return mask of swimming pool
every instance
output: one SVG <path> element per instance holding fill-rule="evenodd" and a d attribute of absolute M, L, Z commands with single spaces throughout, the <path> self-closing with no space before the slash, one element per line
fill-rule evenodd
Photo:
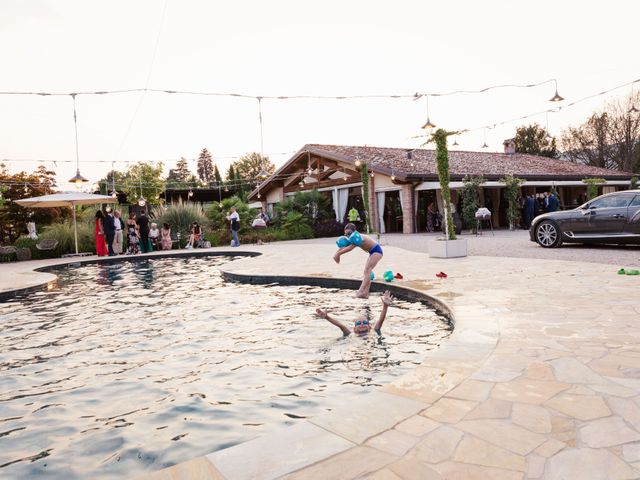
<path fill-rule="evenodd" d="M 380 310 L 379 294 L 366 301 L 353 298 L 353 291 L 303 286 L 260 286 L 223 282 L 218 268 L 234 257 L 205 257 L 98 264 L 60 270 L 57 288 L 0 304 L 0 478 L 22 478 L 46 474 L 47 478 L 121 478 L 163 467 L 224 448 L 354 400 L 414 367 L 451 332 L 448 322 L 425 304 L 397 301 L 390 307 L 382 336 L 342 337 L 338 329 L 313 314 L 316 307 L 327 308 L 339 318 L 349 318 L 348 310 L 369 313 L 374 321 Z"/>

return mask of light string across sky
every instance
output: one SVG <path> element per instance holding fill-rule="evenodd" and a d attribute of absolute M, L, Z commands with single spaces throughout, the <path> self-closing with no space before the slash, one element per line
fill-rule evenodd
<path fill-rule="evenodd" d="M 551 101 L 562 97 L 558 97 L 558 88 L 556 79 L 550 79 L 538 83 L 493 85 L 477 90 L 459 90 L 444 92 L 417 93 L 409 95 L 405 94 L 383 95 L 354 95 L 336 96 L 314 95 L 286 95 L 274 96 L 264 95 L 260 96 L 241 93 L 232 93 L 144 88 L 87 91 L 66 93 L 62 92 L 32 91 L 0 91 L 0 95 L 7 95 L 16 96 L 20 95 L 37 96 L 69 96 L 73 99 L 79 96 L 96 95 L 115 95 L 133 93 L 163 93 L 167 94 L 230 97 L 255 100 L 260 104 L 263 100 L 346 100 L 369 99 L 405 99 L 418 100 L 426 96 L 427 102 L 427 116 L 429 116 L 428 103 L 429 97 L 442 97 L 458 95 L 467 95 L 482 94 L 492 90 L 513 88 L 522 89 L 535 88 L 553 82 L 555 86 L 555 94 Z M 563 109 L 569 108 L 590 99 L 598 97 L 640 82 L 640 78 L 635 80 L 589 95 L 562 105 L 509 119 L 490 123 L 470 128 L 461 128 L 457 130 L 460 134 L 475 131 L 492 129 L 498 126 L 529 119 L 543 114 L 556 113 Z M 22 159 L 2 158 L 1 162 L 52 162 L 55 166 L 58 162 L 65 163 L 71 163 L 76 160 L 58 159 Z M 131 164 L 131 160 L 80 160 L 89 163 Z M 215 156 L 219 159 L 237 159 L 243 155 Z M 270 155 L 285 155 L 292 152 L 278 152 Z M 161 160 L 151 160 L 146 163 L 158 164 Z M 161 162 L 168 163 L 176 160 L 172 159 Z M 198 159 L 187 159 L 192 162 Z"/>

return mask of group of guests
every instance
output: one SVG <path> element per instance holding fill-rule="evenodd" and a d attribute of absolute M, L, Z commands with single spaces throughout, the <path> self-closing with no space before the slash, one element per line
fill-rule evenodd
<path fill-rule="evenodd" d="M 122 218 L 121 212 L 108 208 L 104 211 L 98 210 L 95 216 L 95 238 L 96 252 L 98 256 L 114 256 L 124 254 L 130 254 L 146 253 L 157 249 L 168 250 L 172 248 L 171 227 L 165 222 L 160 230 L 155 222 L 151 222 L 144 209 L 137 215 L 130 213 L 126 222 Z M 125 248 L 125 231 L 126 233 L 126 251 Z"/>
<path fill-rule="evenodd" d="M 534 218 L 544 213 L 553 212 L 557 211 L 560 205 L 560 199 L 552 192 L 543 192 L 545 193 L 531 194 L 522 197 L 521 201 L 522 221 L 522 227 L 525 229 L 529 229 Z"/>

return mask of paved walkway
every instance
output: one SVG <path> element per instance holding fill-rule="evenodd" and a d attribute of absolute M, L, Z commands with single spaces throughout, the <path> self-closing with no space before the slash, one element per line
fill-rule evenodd
<path fill-rule="evenodd" d="M 143 477 L 151 479 L 366 479 L 621 479 L 640 478 L 640 276 L 622 276 L 610 265 L 577 262 L 471 256 L 463 259 L 435 260 L 423 253 L 387 246 L 381 270 L 391 266 L 405 276 L 398 284 L 427 293 L 449 304 L 457 323 L 452 337 L 412 372 L 369 395 L 366 407 L 351 405 L 256 439 Z M 360 252 L 348 254 L 338 266 L 330 261 L 334 248 L 330 242 L 309 245 L 292 242 L 244 249 L 263 252 L 263 256 L 232 262 L 226 268 L 238 274 L 289 275 L 346 278 L 358 278 L 365 258 Z M 28 273 L 29 263 L 0 265 L 0 292 L 10 286 L 49 280 L 46 274 Z M 439 281 L 434 273 L 444 270 L 450 277 Z"/>

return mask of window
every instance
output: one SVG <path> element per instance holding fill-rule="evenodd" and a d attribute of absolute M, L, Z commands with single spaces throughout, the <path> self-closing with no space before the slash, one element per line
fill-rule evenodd
<path fill-rule="evenodd" d="M 611 208 L 620 208 L 628 206 L 628 205 L 632 196 L 620 194 L 622 195 L 611 195 L 594 200 L 589 206 L 590 209 Z"/>
<path fill-rule="evenodd" d="M 630 204 L 631 207 L 636 207 L 640 206 L 640 195 L 637 195 Z"/>

